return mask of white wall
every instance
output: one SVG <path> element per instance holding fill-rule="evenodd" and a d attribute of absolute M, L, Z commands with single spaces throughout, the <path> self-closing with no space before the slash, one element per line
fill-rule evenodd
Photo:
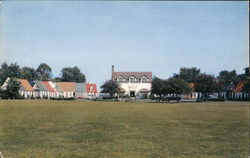
<path fill-rule="evenodd" d="M 151 91 L 151 83 L 119 83 L 121 88 L 122 88 L 126 91 L 125 94 L 130 94 L 130 91 L 135 91 L 135 94 L 137 94 L 140 90 L 145 88 L 146 89 L 149 91 Z"/>

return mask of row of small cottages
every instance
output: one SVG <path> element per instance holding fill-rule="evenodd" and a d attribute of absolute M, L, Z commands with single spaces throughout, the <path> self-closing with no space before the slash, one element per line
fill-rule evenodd
<path fill-rule="evenodd" d="M 249 93 L 243 91 L 244 87 L 244 83 L 245 82 L 241 81 L 236 84 L 230 84 L 227 89 L 226 92 L 212 93 L 210 93 L 214 96 L 221 98 L 232 99 L 247 98 L 249 97 Z M 183 98 L 188 99 L 196 99 L 202 96 L 202 93 L 196 92 L 192 92 L 192 93 L 187 95 L 185 94 L 181 95 Z M 195 84 L 194 83 L 190 83 L 190 87 L 194 89 L 195 88 Z"/>
<path fill-rule="evenodd" d="M 58 98 L 60 97 L 69 98 L 73 97 L 78 98 L 87 98 L 97 96 L 97 89 L 96 84 L 83 83 L 67 82 L 61 82 L 43 81 L 39 81 L 37 80 L 33 81 L 29 81 L 25 79 L 18 79 L 16 80 L 20 82 L 20 88 L 19 92 L 21 96 L 24 96 L 24 98 L 36 97 L 45 98 L 45 97 L 50 98 Z M 3 89 L 7 86 L 10 79 L 8 77 L 1 88 Z"/>

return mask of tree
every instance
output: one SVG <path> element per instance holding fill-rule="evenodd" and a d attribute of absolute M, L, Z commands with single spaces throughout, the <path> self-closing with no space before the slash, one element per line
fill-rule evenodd
<path fill-rule="evenodd" d="M 218 90 L 217 87 L 217 83 L 215 77 L 214 77 L 211 75 L 209 75 L 204 73 L 199 75 L 198 75 L 196 79 L 195 91 L 197 92 L 201 92 L 202 93 L 207 97 L 207 94 L 210 93 L 216 92 Z"/>
<path fill-rule="evenodd" d="M 50 66 L 45 63 L 41 63 L 38 67 L 36 71 L 37 73 L 38 79 L 41 80 L 46 81 L 51 80 L 52 72 L 52 70 Z"/>
<path fill-rule="evenodd" d="M 182 79 L 178 78 L 171 78 L 165 81 L 164 90 L 164 94 L 177 94 L 175 95 L 183 94 L 187 94 L 191 93 L 192 89 L 189 85 L 189 83 Z"/>
<path fill-rule="evenodd" d="M 176 78 L 180 78 L 190 83 L 192 83 L 196 81 L 196 77 L 200 74 L 200 69 L 198 69 L 195 67 L 188 68 L 184 67 L 183 67 L 181 68 L 180 69 L 179 74 L 175 74 L 174 77 Z"/>
<path fill-rule="evenodd" d="M 112 98 L 114 94 L 119 92 L 120 88 L 119 84 L 115 81 L 111 80 L 109 80 L 105 82 L 101 87 L 102 91 L 100 92 L 105 93 L 109 93 Z"/>
<path fill-rule="evenodd" d="M 55 78 L 51 80 L 54 82 L 60 82 L 62 80 L 61 77 L 55 77 Z"/>
<path fill-rule="evenodd" d="M 248 93 L 250 98 L 250 78 L 246 79 L 244 82 L 244 86 L 243 91 Z"/>
<path fill-rule="evenodd" d="M 154 79 L 153 77 L 151 89 L 151 93 L 158 95 L 162 95 L 164 92 L 164 80 L 163 80 L 159 78 L 155 77 Z"/>
<path fill-rule="evenodd" d="M 33 68 L 27 67 L 23 67 L 21 73 L 22 71 L 22 78 L 25 79 L 30 80 L 34 80 L 38 79 L 38 76 L 36 70 Z"/>
<path fill-rule="evenodd" d="M 235 70 L 230 71 L 225 70 L 221 71 L 220 71 L 218 78 L 217 76 L 219 82 L 226 83 L 226 84 L 230 84 L 231 82 L 236 83 L 239 81 L 239 76 L 238 78 L 237 74 Z"/>
<path fill-rule="evenodd" d="M 69 81 L 73 82 L 84 83 L 86 82 L 85 75 L 82 73 L 81 72 L 79 68 L 75 66 L 75 67 L 72 68 L 68 67 L 62 69 L 61 74 L 62 74 L 61 81 L 64 81 L 69 82 Z"/>
<path fill-rule="evenodd" d="M 0 70 L 0 84 L 2 85 L 7 78 L 10 77 L 20 78 L 21 76 L 21 70 L 18 64 L 17 66 L 17 63 L 12 63 L 9 65 L 5 62 L 3 63 L 2 64 Z"/>
<path fill-rule="evenodd" d="M 18 92 L 20 88 L 20 84 L 16 79 L 12 78 L 9 79 L 11 80 L 9 80 L 6 88 L 5 89 L 1 89 L 0 92 L 0 94 L 1 98 L 6 99 L 15 99 L 20 98 L 19 92 Z"/>
<path fill-rule="evenodd" d="M 156 94 L 162 96 L 160 95 L 171 94 L 187 94 L 191 92 L 192 90 L 190 86 L 189 87 L 189 83 L 182 79 L 173 77 L 174 78 L 167 79 L 169 80 L 165 80 L 155 77 L 152 82 L 151 93 Z"/>
<path fill-rule="evenodd" d="M 244 82 L 244 86 L 243 91 L 248 93 L 249 95 L 248 96 L 250 99 L 250 70 L 248 66 L 246 69 L 245 67 L 245 72 L 244 76 L 245 76 Z"/>

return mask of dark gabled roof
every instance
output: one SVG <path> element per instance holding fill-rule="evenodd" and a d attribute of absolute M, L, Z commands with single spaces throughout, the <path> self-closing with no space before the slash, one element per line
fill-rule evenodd
<path fill-rule="evenodd" d="M 35 80 L 34 83 L 39 87 L 37 88 L 41 91 L 48 91 L 48 90 L 45 86 L 42 81 Z M 34 85 L 33 84 L 33 86 L 34 86 Z"/>
<path fill-rule="evenodd" d="M 152 83 L 152 72 L 113 72 L 112 75 L 112 80 L 116 80 L 119 76 L 121 76 L 127 80 L 132 76 L 134 76 L 136 79 L 140 79 L 144 76 L 148 78 L 150 83 L 151 81 Z"/>
<path fill-rule="evenodd" d="M 227 88 L 227 91 L 232 91 L 235 87 L 236 86 L 232 83 L 230 83 Z"/>
<path fill-rule="evenodd" d="M 34 81 L 28 81 L 31 86 L 33 87 L 35 83 Z"/>
<path fill-rule="evenodd" d="M 86 88 L 85 83 L 77 83 L 75 84 L 76 90 L 76 92 L 86 92 Z"/>

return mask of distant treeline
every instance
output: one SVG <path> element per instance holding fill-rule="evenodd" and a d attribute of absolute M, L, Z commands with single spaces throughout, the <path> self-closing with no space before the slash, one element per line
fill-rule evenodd
<path fill-rule="evenodd" d="M 203 73 L 198 68 L 194 67 L 190 68 L 182 67 L 179 72 L 174 74 L 173 77 L 171 77 L 167 79 L 162 79 L 155 77 L 152 82 L 152 88 L 151 92 L 154 94 L 160 95 L 169 94 L 187 94 L 191 92 L 192 91 L 199 92 L 205 95 L 211 93 L 222 92 L 233 91 L 230 88 L 231 85 L 235 86 L 236 84 L 240 82 L 244 82 L 244 86 L 243 91 L 249 93 L 250 91 L 250 78 L 249 67 L 245 68 L 245 73 L 241 74 L 237 74 L 235 70 L 230 71 L 226 70 L 224 70 L 220 71 L 218 76 L 214 76 L 209 74 Z M 190 84 L 192 85 L 190 88 Z"/>
<path fill-rule="evenodd" d="M 16 63 L 7 64 L 5 61 L 4 63 L 2 63 L 0 70 L 0 85 L 2 85 L 6 79 L 7 77 L 20 78 L 30 80 L 38 80 L 47 81 L 51 80 L 53 81 L 78 82 L 85 83 L 86 79 L 85 76 L 80 70 L 77 66 L 72 67 L 68 67 L 62 68 L 60 76 L 56 77 L 53 78 L 52 73 L 52 69 L 49 65 L 45 63 L 41 63 L 36 69 L 30 67 L 24 66 L 26 67 L 21 67 Z"/>

